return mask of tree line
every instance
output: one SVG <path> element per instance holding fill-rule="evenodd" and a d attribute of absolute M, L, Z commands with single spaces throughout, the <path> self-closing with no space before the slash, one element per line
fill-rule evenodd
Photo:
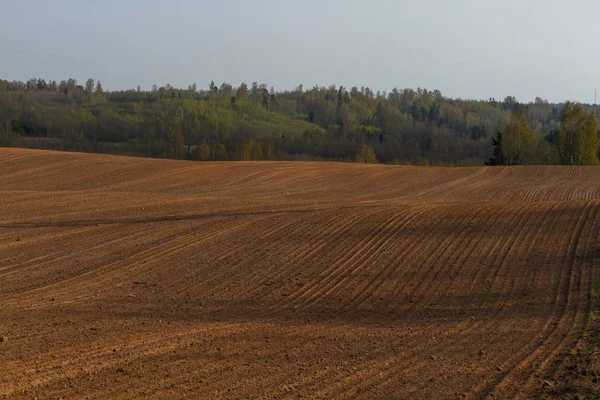
<path fill-rule="evenodd" d="M 600 143 L 598 121 L 594 110 L 585 111 L 582 105 L 569 102 L 565 102 L 560 113 L 560 127 L 541 138 L 533 130 L 528 119 L 526 107 L 521 106 L 512 114 L 510 122 L 492 139 L 493 149 L 493 155 L 485 164 L 490 165 L 556 164 L 571 165 L 600 165 L 598 157 Z"/>
<path fill-rule="evenodd" d="M 304 88 L 301 84 L 292 90 L 278 91 L 256 82 L 235 87 L 227 83 L 217 84 L 210 82 L 206 89 L 198 89 L 195 83 L 185 89 L 166 85 L 145 91 L 140 88 L 120 91 L 105 91 L 101 83 L 91 79 L 80 85 L 74 78 L 57 82 L 36 78 L 26 82 L 0 80 L 0 145 L 135 155 L 166 158 L 200 160 L 327 160 L 420 165 L 495 165 L 542 164 L 597 165 L 600 145 L 597 120 L 600 107 L 572 103 L 552 104 L 539 98 L 523 105 L 510 95 L 501 101 L 451 99 L 436 90 L 393 89 L 389 92 L 374 92 L 368 88 L 335 86 Z"/>

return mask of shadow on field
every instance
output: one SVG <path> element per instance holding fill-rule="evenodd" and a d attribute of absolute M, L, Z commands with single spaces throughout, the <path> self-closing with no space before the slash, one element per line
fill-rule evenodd
<path fill-rule="evenodd" d="M 93 314 L 107 320 L 158 320 L 199 324 L 211 322 L 246 323 L 274 322 L 348 324 L 365 325 L 383 325 L 428 324 L 438 325 L 467 322 L 466 326 L 483 321 L 504 325 L 508 322 L 520 321 L 527 326 L 532 320 L 543 321 L 550 319 L 558 319 L 564 310 L 561 303 L 548 300 L 531 298 L 527 290 L 495 295 L 485 307 L 480 305 L 480 296 L 460 296 L 450 295 L 439 298 L 434 302 L 402 303 L 386 307 L 374 305 L 355 307 L 350 305 L 341 307 L 335 305 L 335 301 L 319 303 L 302 308 L 294 308 L 263 301 L 259 302 L 250 300 L 234 301 L 222 301 L 158 298 L 151 302 L 130 298 L 117 302 L 103 305 L 102 310 L 90 310 L 73 307 L 69 312 L 88 317 Z M 579 293 L 570 295 L 570 301 L 587 301 L 586 293 Z"/>
<path fill-rule="evenodd" d="M 202 220 L 216 218 L 226 218 L 245 217 L 265 215 L 273 215 L 296 214 L 325 211 L 333 208 L 323 207 L 322 208 L 300 209 L 292 209 L 240 212 L 218 212 L 197 214 L 177 215 L 164 216 L 148 218 L 99 219 L 64 221 L 46 221 L 6 223 L 0 224 L 0 228 L 32 228 L 55 227 L 80 227 L 104 225 L 116 225 L 139 224 Z M 340 208 L 350 208 L 348 207 L 337 207 Z"/>

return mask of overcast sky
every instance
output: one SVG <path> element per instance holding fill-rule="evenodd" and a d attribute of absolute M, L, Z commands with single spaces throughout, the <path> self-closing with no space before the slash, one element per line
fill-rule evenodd
<path fill-rule="evenodd" d="M 186 87 L 195 82 L 200 88 L 207 88 L 211 80 L 234 84 L 257 81 L 279 89 L 291 89 L 301 83 L 306 87 L 321 85 L 367 86 L 375 90 L 390 90 L 395 87 L 438 89 L 446 96 L 483 99 L 513 95 L 520 101 L 529 102 L 537 96 L 554 101 L 570 100 L 593 103 L 595 87 L 600 86 L 600 52 L 597 43 L 600 33 L 600 1 L 596 0 L 324 0 L 101 0 L 0 0 L 0 78 L 25 81 L 32 77 L 59 80 L 72 77 L 81 82 L 90 77 L 101 81 L 105 89 L 150 88 L 153 84 Z"/>

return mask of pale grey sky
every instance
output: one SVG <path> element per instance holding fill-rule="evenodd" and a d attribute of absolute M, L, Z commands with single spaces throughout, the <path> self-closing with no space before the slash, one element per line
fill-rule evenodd
<path fill-rule="evenodd" d="M 374 90 L 390 90 L 394 87 L 440 89 L 446 96 L 483 99 L 513 95 L 525 103 L 538 96 L 554 101 L 568 100 L 594 102 L 594 88 L 600 86 L 600 56 L 596 41 L 600 33 L 600 0 L 368 0 L 102 0 L 0 0 L 0 78 L 24 81 L 32 77 L 60 80 L 72 77 L 82 82 L 89 77 L 100 80 L 106 89 L 150 88 L 152 84 L 185 87 L 193 83 L 205 89 L 212 79 L 217 83 L 264 82 L 279 89 L 291 89 L 301 82 L 306 87 L 321 85 L 368 86 Z"/>

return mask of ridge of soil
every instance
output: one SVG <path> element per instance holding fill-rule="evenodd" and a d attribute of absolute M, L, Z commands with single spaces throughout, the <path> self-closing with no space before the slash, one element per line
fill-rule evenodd
<path fill-rule="evenodd" d="M 0 398 L 299 398 L 526 398 L 583 393 L 598 382 L 595 309 L 600 285 L 600 167 L 496 167 L 436 168 L 308 162 L 201 163 L 15 149 L 0 150 Z M 577 384 L 575 371 L 584 364 L 587 379 Z"/>

